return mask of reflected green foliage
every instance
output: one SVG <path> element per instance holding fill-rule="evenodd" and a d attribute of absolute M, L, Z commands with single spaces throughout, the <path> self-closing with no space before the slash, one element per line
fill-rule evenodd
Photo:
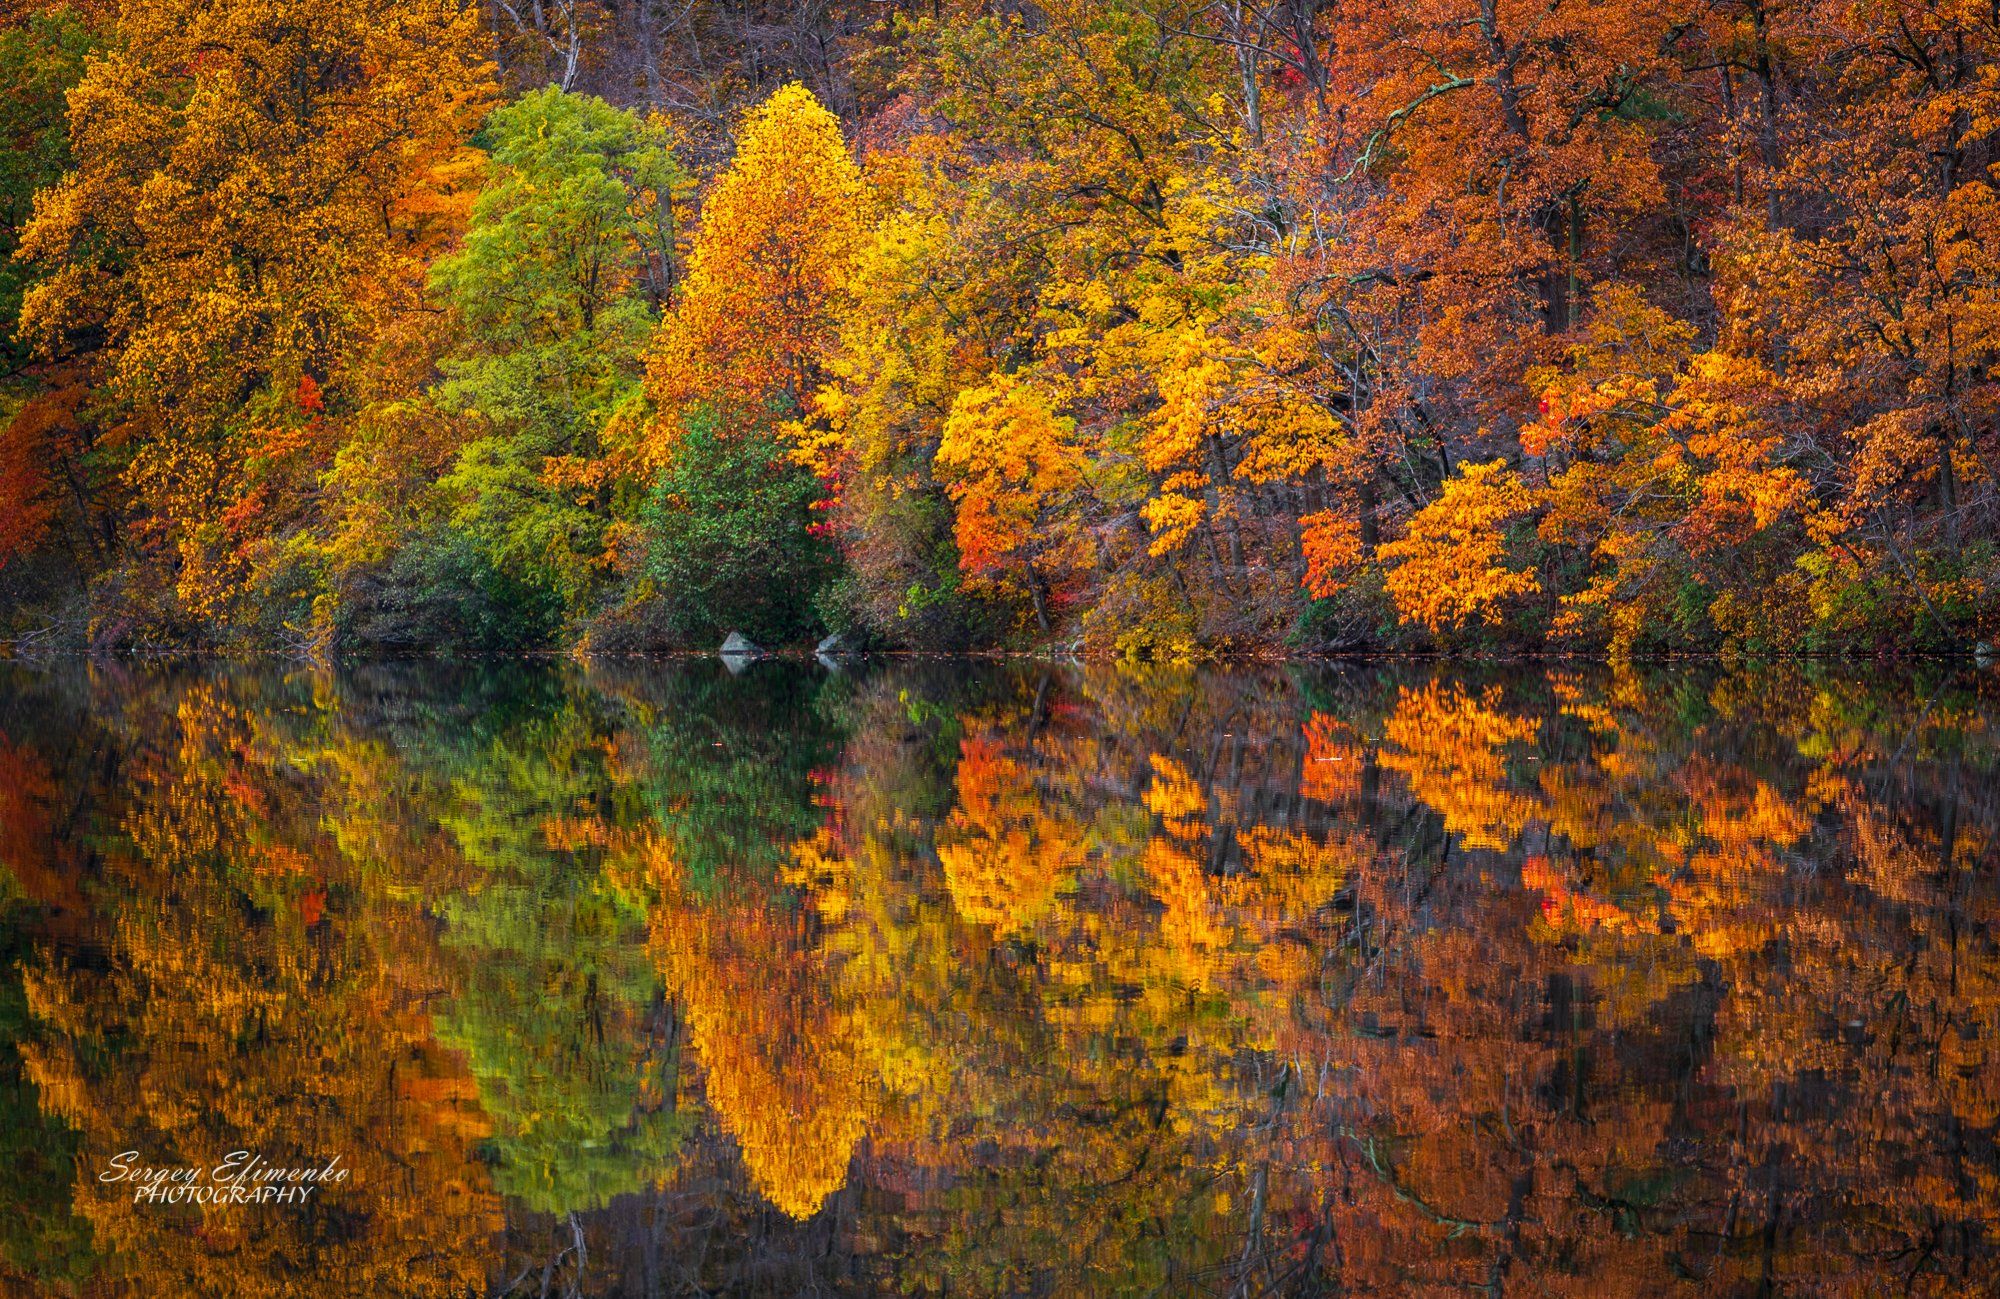
<path fill-rule="evenodd" d="M 513 664 L 370 664 L 343 671 L 64 668 L 0 673 L 1 1109 L 7 1118 L 0 1279 L 25 1294 L 622 1294 L 1406 1295 L 1496 1288 L 1534 1294 L 1983 1294 L 2000 1259 L 2000 754 L 1994 677 L 1945 667 L 1893 680 L 1785 668 L 1122 670 L 900 663 L 835 676 L 808 664 Z M 135 1147 L 155 1161 L 209 1163 L 235 1148 L 295 1161 L 338 1151 L 357 1173 L 309 1212 L 140 1205 L 95 1172 Z"/>
<path fill-rule="evenodd" d="M 706 889 L 728 874 L 768 884 L 779 877 L 795 843 L 810 836 L 825 815 L 820 796 L 825 777 L 840 755 L 842 731 L 830 716 L 844 684 L 782 669 L 758 668 L 737 679 L 719 665 L 701 664 L 651 680 L 623 682 L 641 722 L 633 735 L 645 755 L 639 791 L 650 814 L 696 887 Z"/>
<path fill-rule="evenodd" d="M 531 721 L 449 769 L 453 795 L 439 822 L 474 874 L 469 888 L 439 900 L 444 945 L 462 969 L 458 994 L 440 1016 L 440 1038 L 466 1053 L 496 1133 L 489 1143 L 496 1188 L 535 1209 L 558 1213 L 591 1208 L 639 1188 L 672 1162 L 683 1128 L 672 1106 L 676 1061 L 656 973 L 640 954 L 648 906 L 643 891 L 606 875 L 600 845 L 567 841 L 569 819 L 617 808 L 621 800 L 605 773 L 589 718 L 567 707 L 552 717 Z"/>

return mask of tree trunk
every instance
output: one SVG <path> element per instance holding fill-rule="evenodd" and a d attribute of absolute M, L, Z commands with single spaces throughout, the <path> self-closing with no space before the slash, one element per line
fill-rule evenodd
<path fill-rule="evenodd" d="M 1759 137 L 1761 160 L 1766 171 L 1766 193 L 1767 223 L 1774 229 L 1780 224 L 1779 172 L 1781 159 L 1777 129 L 1778 104 L 1775 66 L 1770 51 L 1767 10 L 1761 0 L 1752 0 L 1750 10 L 1754 33 L 1753 74 L 1758 81 L 1760 114 Z"/>
<path fill-rule="evenodd" d="M 1244 0 L 1234 0 L 1231 12 L 1231 34 L 1236 43 L 1236 56 L 1243 97 L 1245 130 L 1252 146 L 1261 148 L 1263 141 L 1263 127 L 1261 111 L 1261 94 L 1258 79 L 1257 51 L 1249 37 L 1244 18 Z"/>
<path fill-rule="evenodd" d="M 1039 629 L 1044 633 L 1052 631 L 1047 609 L 1047 593 L 1045 583 L 1030 559 L 1024 563 L 1034 612 Z"/>

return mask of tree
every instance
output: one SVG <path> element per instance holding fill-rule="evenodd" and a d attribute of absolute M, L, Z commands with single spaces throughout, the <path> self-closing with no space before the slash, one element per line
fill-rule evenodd
<path fill-rule="evenodd" d="M 417 305 L 423 261 L 455 218 L 452 165 L 489 89 L 474 13 L 454 5 L 318 0 L 183 4 L 146 0 L 120 7 L 113 46 L 92 62 L 70 96 L 71 172 L 39 195 L 20 247 L 40 275 L 22 305 L 22 335 L 48 356 L 82 346 L 98 351 L 108 395 L 124 411 L 126 476 L 143 514 L 141 540 L 161 546 L 186 616 L 226 621 L 260 560 L 277 556 L 262 542 L 293 529 L 314 473 L 327 463 L 335 421 L 372 398 L 370 373 L 398 319 Z"/>
<path fill-rule="evenodd" d="M 11 371 L 23 358 L 15 333 L 31 266 L 13 257 L 23 228 L 30 220 L 35 192 L 58 181 L 71 161 L 65 95 L 83 76 L 87 57 L 96 51 L 102 39 L 79 12 L 66 7 L 30 15 L 18 25 L 0 28 L 0 141 L 6 146 L 0 150 L 0 359 Z"/>
<path fill-rule="evenodd" d="M 65 95 L 83 76 L 85 62 L 103 38 L 80 12 L 66 7 L 28 15 L 16 25 L 0 27 L 0 178 L 0 370 L 17 376 L 30 357 L 15 332 L 32 267 L 14 256 L 37 191 L 58 181 L 70 160 Z M 97 431 L 82 410 L 89 391 L 77 367 L 55 367 L 19 385 L 0 386 L 0 570 L 36 555 L 60 540 L 68 543 L 68 560 L 80 567 L 102 543 L 100 509 L 84 459 Z"/>
<path fill-rule="evenodd" d="M 1390 563 L 1387 586 L 1401 617 L 1437 633 L 1455 631 L 1474 620 L 1493 626 L 1508 602 L 1542 589 L 1534 573 L 1508 565 L 1506 527 L 1535 508 L 1535 497 L 1504 461 L 1463 464 L 1436 499 L 1412 517 L 1405 536 L 1381 547 L 1381 556 Z"/>
<path fill-rule="evenodd" d="M 431 282 L 458 313 L 465 340 L 445 365 L 447 381 L 438 391 L 444 404 L 475 413 L 514 438 L 529 438 L 543 454 L 591 458 L 598 453 L 603 425 L 637 388 L 640 348 L 675 283 L 677 207 L 689 186 L 667 143 L 664 126 L 592 98 L 545 87 L 495 111 L 475 139 L 490 153 L 491 175 L 481 190 L 461 249 L 434 264 Z"/>
<path fill-rule="evenodd" d="M 690 412 L 703 405 L 718 413 L 723 431 L 774 422 L 800 411 L 821 382 L 849 272 L 862 233 L 865 198 L 861 178 L 835 118 L 801 85 L 783 86 L 744 117 L 732 164 L 708 191 L 679 299 L 657 333 L 647 359 L 648 394 L 659 412 L 647 444 L 654 464 L 671 458 Z"/>
<path fill-rule="evenodd" d="M 1085 462 L 1074 440 L 1075 421 L 1055 414 L 1046 396 L 1011 375 L 997 374 L 985 385 L 963 391 L 955 399 L 936 452 L 937 468 L 957 506 L 956 539 L 962 565 L 968 573 L 990 578 L 1018 578 L 1029 594 L 1037 624 L 1044 633 L 1051 631 L 1051 579 L 1077 563 L 1077 541 L 1068 497 L 1083 481 Z"/>
<path fill-rule="evenodd" d="M 431 283 L 456 310 L 463 338 L 443 363 L 445 380 L 434 393 L 440 405 L 470 421 L 474 435 L 437 486 L 450 530 L 465 537 L 496 574 L 542 596 L 573 627 L 592 611 L 606 571 L 606 526 L 638 503 L 605 439 L 613 419 L 640 401 L 641 350 L 675 278 L 675 204 L 688 185 L 664 139 L 664 128 L 594 99 L 548 87 L 495 111 L 480 135 L 492 158 L 492 175 L 474 208 L 463 248 L 434 265 Z"/>
<path fill-rule="evenodd" d="M 717 643 L 735 629 L 765 644 L 781 644 L 807 637 L 820 622 L 814 599 L 835 570 L 837 551 L 817 532 L 816 507 L 822 498 L 818 478 L 794 462 L 785 443 L 765 429 L 725 430 L 719 416 L 707 410 L 690 411 L 671 460 L 663 467 L 641 514 L 646 548 L 641 574 L 651 598 L 663 601 L 665 621 L 682 641 Z"/>

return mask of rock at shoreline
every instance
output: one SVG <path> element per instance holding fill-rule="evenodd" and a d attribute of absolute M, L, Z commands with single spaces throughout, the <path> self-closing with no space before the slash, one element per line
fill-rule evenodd
<path fill-rule="evenodd" d="M 733 631 L 725 639 L 719 651 L 724 658 L 757 658 L 764 656 L 764 650 L 739 632 Z"/>

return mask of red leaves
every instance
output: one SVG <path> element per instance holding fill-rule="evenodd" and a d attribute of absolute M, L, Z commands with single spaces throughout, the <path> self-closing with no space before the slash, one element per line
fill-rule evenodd
<path fill-rule="evenodd" d="M 82 406 L 90 390 L 82 383 L 64 383 L 26 403 L 9 423 L 0 428 L 0 568 L 13 559 L 31 554 L 49 541 L 58 512 L 58 483 L 54 473 L 61 471 L 82 447 Z"/>
<path fill-rule="evenodd" d="M 302 374 L 295 391 L 295 400 L 301 411 L 309 417 L 318 417 L 324 410 L 324 403 L 320 386 L 310 374 Z"/>

